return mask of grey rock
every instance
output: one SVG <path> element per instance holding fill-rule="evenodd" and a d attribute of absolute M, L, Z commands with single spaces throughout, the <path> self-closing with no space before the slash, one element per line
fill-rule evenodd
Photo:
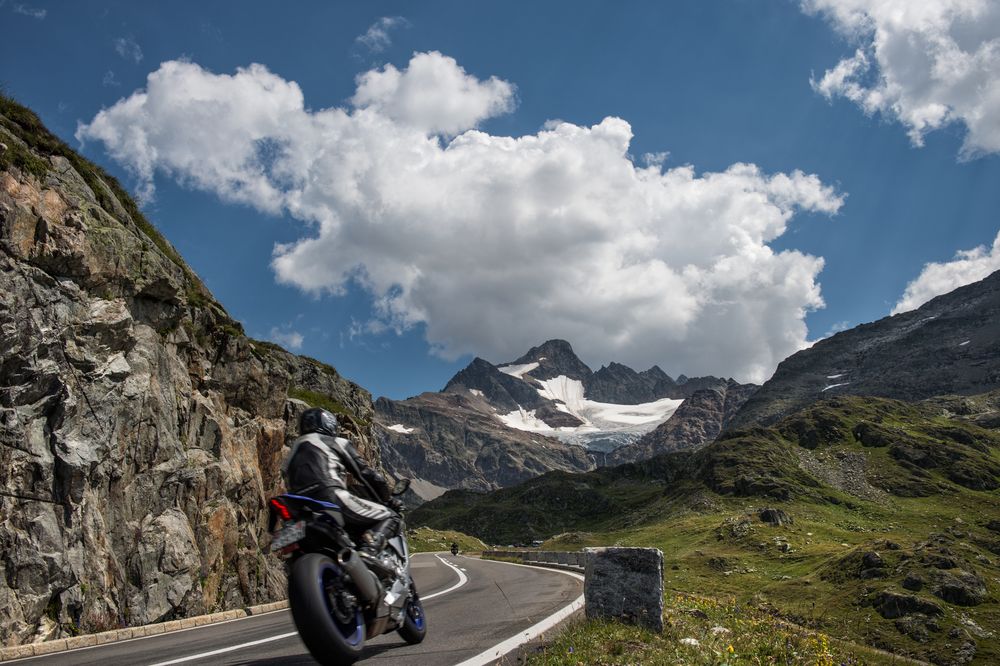
<path fill-rule="evenodd" d="M 924 585 L 924 579 L 918 574 L 912 572 L 907 574 L 907 575 L 902 582 L 902 586 L 906 589 L 912 591 L 920 591 Z"/>
<path fill-rule="evenodd" d="M 761 521 L 775 526 L 783 526 L 793 524 L 793 520 L 791 516 L 781 509 L 769 508 L 765 508 L 760 511 L 758 516 Z"/>
<path fill-rule="evenodd" d="M 912 595 L 902 594 L 888 590 L 880 593 L 873 599 L 873 608 L 886 619 L 894 619 L 917 613 L 927 616 L 937 616 L 943 613 L 942 608 L 934 602 Z"/>
<path fill-rule="evenodd" d="M 954 572 L 935 571 L 931 589 L 935 595 L 947 602 L 962 606 L 977 606 L 986 600 L 988 592 L 983 579 L 978 575 L 968 571 L 958 570 Z"/>
<path fill-rule="evenodd" d="M 587 556 L 584 589 L 587 618 L 615 619 L 643 626 L 658 632 L 663 632 L 663 554 L 659 549 L 610 547 L 586 549 Z"/>
<path fill-rule="evenodd" d="M 862 557 L 862 567 L 866 569 L 878 568 L 882 568 L 886 566 L 885 562 L 879 553 L 872 551 L 864 553 Z"/>

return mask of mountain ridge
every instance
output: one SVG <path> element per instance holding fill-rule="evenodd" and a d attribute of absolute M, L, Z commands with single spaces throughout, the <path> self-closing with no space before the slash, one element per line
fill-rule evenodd
<path fill-rule="evenodd" d="M 836 395 L 866 395 L 913 401 L 945 394 L 974 394 L 1000 386 L 1000 270 L 981 280 L 935 298 L 915 310 L 891 316 L 838 333 L 792 355 L 779 364 L 774 374 L 747 402 L 732 420 L 731 427 L 743 427 L 753 423 L 769 424 L 786 414 L 821 398 Z"/>
<path fill-rule="evenodd" d="M 606 462 L 607 452 L 634 441 L 666 419 L 685 398 L 709 387 L 726 387 L 726 380 L 712 377 L 696 378 L 677 383 L 656 365 L 639 373 L 621 363 L 611 362 L 594 372 L 576 354 L 568 341 L 551 338 L 512 361 L 494 364 L 478 356 L 453 376 L 439 393 L 426 393 L 397 402 L 383 397 L 376 401 L 377 420 L 383 433 L 383 455 L 393 471 L 412 475 L 435 495 L 447 488 L 492 489 L 518 483 L 547 470 L 538 465 L 544 459 L 552 470 L 585 471 Z M 486 447 L 492 454 L 480 462 L 479 456 Z M 441 400 L 440 395 L 454 395 L 454 401 Z M 686 444 L 694 446 L 701 444 L 690 437 Z"/>

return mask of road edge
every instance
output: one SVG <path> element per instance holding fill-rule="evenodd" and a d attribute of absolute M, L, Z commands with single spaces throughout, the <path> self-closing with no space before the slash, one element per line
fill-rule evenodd
<path fill-rule="evenodd" d="M 289 606 L 286 599 L 280 601 L 164 622 L 149 624 L 74 637 L 0 648 L 0 662 L 54 654 L 62 652 L 168 633 L 260 615 L 285 609 Z"/>
<path fill-rule="evenodd" d="M 461 662 L 455 666 L 484 666 L 499 660 L 538 639 L 547 632 L 555 629 L 577 614 L 584 608 L 585 602 L 584 593 L 562 608 L 528 628 L 474 656 Z M 534 564 L 523 564 L 485 558 L 480 558 L 484 561 L 488 561 L 511 566 L 537 568 L 543 568 L 584 581 L 584 574 L 550 566 L 538 566 Z"/>

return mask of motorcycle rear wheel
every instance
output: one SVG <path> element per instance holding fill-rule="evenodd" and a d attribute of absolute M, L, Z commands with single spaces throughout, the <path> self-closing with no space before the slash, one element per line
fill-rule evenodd
<path fill-rule="evenodd" d="M 360 658 L 364 646 L 365 628 L 364 618 L 356 603 L 345 602 L 345 593 L 350 592 L 345 585 L 349 580 L 341 569 L 327 556 L 310 552 L 298 559 L 292 567 L 289 577 L 289 604 L 295 625 L 301 638 L 314 658 L 322 664 L 328 665 L 353 663 Z"/>

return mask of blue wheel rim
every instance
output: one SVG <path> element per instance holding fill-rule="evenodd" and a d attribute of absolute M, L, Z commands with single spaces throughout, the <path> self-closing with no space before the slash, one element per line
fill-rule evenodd
<path fill-rule="evenodd" d="M 423 630 L 424 626 L 424 618 L 421 604 L 415 600 L 408 603 L 407 612 L 415 627 L 419 630 Z"/>
<path fill-rule="evenodd" d="M 361 643 L 364 637 L 364 633 L 362 627 L 363 621 L 360 609 L 356 609 L 353 622 L 343 623 L 339 621 L 330 604 L 329 590 L 333 586 L 335 578 L 339 577 L 340 571 L 331 564 L 322 568 L 319 575 L 318 583 L 323 593 L 329 616 L 337 630 L 349 645 L 355 646 Z"/>

